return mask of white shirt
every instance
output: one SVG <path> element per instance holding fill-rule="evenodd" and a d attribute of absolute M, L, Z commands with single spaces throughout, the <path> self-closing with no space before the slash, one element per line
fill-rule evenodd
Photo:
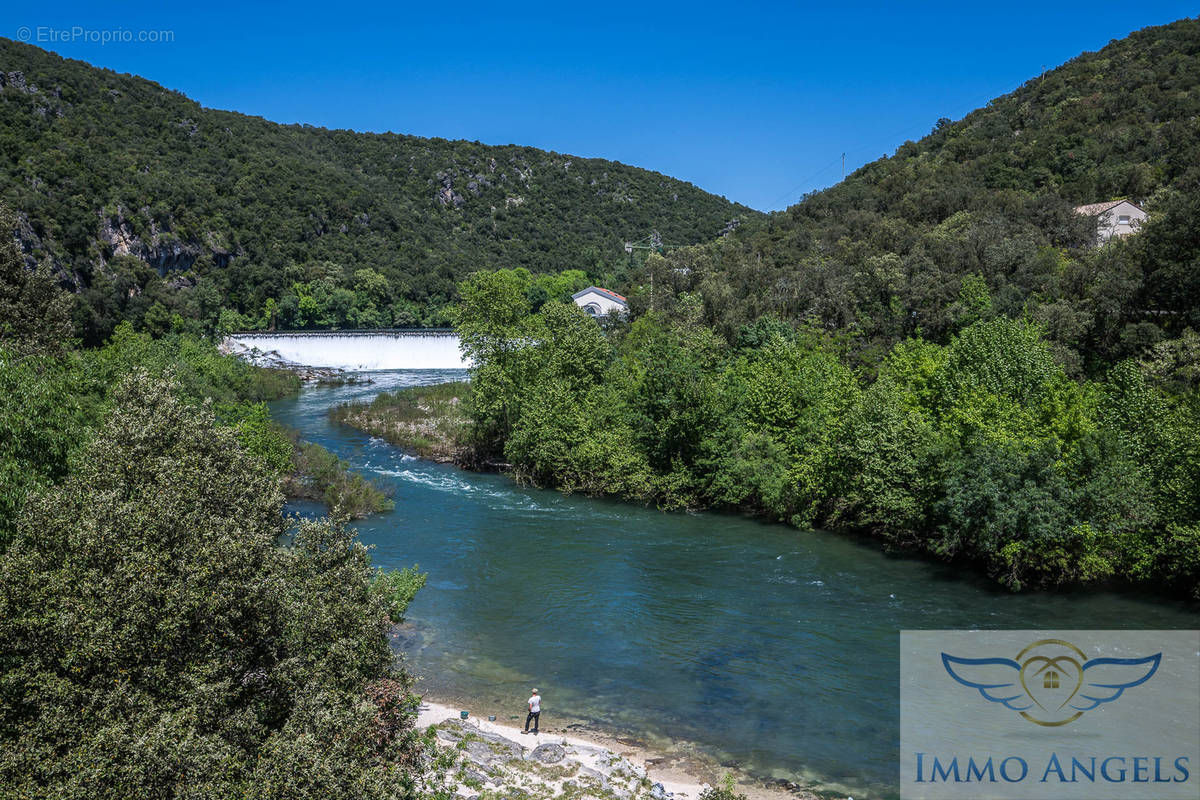
<path fill-rule="evenodd" d="M 528 701 L 529 708 L 531 713 L 540 713 L 540 705 L 541 697 L 538 695 L 532 695 Z"/>

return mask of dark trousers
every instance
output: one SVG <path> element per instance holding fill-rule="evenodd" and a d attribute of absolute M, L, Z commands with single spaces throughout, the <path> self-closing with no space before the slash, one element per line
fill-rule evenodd
<path fill-rule="evenodd" d="M 530 722 L 532 721 L 534 727 L 533 729 L 536 734 L 538 732 L 538 728 L 540 715 L 540 711 L 538 712 L 529 712 L 525 724 L 525 731 L 529 731 Z"/>

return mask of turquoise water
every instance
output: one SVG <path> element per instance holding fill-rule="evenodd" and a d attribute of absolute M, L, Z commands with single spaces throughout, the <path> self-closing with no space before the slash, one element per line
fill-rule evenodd
<path fill-rule="evenodd" d="M 472 698 L 519 713 L 532 685 L 543 690 L 545 724 L 564 716 L 647 737 L 694 742 L 713 758 L 757 775 L 847 787 L 860 796 L 894 796 L 898 769 L 898 631 L 916 628 L 1195 628 L 1200 620 L 1196 607 L 1114 593 L 1010 594 L 965 576 L 959 569 L 925 560 L 885 557 L 874 544 L 823 532 L 805 532 L 730 515 L 661 513 L 651 509 L 518 487 L 507 479 L 419 461 L 378 440 L 327 421 L 329 406 L 396 387 L 460 378 L 457 370 L 374 373 L 375 385 L 306 389 L 301 396 L 272 404 L 272 414 L 395 491 L 396 510 L 355 523 L 378 564 L 397 567 L 418 563 L 430 578 L 408 612 L 415 631 L 402 639 L 422 688 L 433 696 Z"/>

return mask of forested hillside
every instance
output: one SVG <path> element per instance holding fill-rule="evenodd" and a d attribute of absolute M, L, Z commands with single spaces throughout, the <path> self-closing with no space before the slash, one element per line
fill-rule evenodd
<path fill-rule="evenodd" d="M 888 546 L 971 563 L 1011 589 L 1120 581 L 1200 597 L 1200 182 L 1200 21 L 1187 20 L 1136 34 L 1057 69 L 956 123 L 941 121 L 933 133 L 785 212 L 708 245 L 650 255 L 630 292 L 632 319 L 599 327 L 571 304 L 529 304 L 531 276 L 510 270 L 473 276 L 461 286 L 457 325 L 474 364 L 470 386 L 473 446 L 529 482 L 677 507 L 720 507 L 754 512 L 804 528 L 821 527 L 875 536 Z M 1075 206 L 1118 196 L 1144 201 L 1150 221 L 1134 235 L 1097 247 L 1097 222 L 1074 213 Z"/>
<path fill-rule="evenodd" d="M 657 309 L 670 311 L 674 297 L 664 287 L 702 295 L 706 320 L 734 340 L 740 326 L 765 315 L 807 322 L 852 336 L 855 350 L 871 361 L 902 337 L 918 334 L 941 343 L 976 315 L 970 300 L 986 288 L 995 314 L 1029 317 L 1043 324 L 1061 362 L 1073 373 L 1136 355 L 1200 322 L 1200 20 L 1191 19 L 1140 31 L 1095 53 L 1086 53 L 955 122 L 940 120 L 931 134 L 855 171 L 845 181 L 708 247 L 670 252 L 666 261 L 649 260 L 646 271 L 656 271 Z M 1144 205 L 1151 214 L 1149 226 L 1130 240 L 1095 249 L 1095 221 L 1073 213 L 1074 206 L 1125 197 Z M 649 274 L 630 293 L 643 308 L 650 306 Z"/>
<path fill-rule="evenodd" d="M 531 148 L 276 124 L 264 119 L 209 109 L 150 81 L 67 60 L 37 48 L 0 39 L 0 198 L 20 214 L 19 241 L 29 261 L 48 261 L 79 296 L 76 324 L 88 341 L 99 342 L 123 319 L 155 334 L 175 329 L 202 333 L 218 327 L 362 327 L 440 324 L 457 280 L 480 268 L 523 267 L 536 273 L 580 269 L 597 279 L 624 261 L 623 242 L 658 230 L 669 243 L 699 243 L 716 237 L 730 222 L 759 214 L 667 176 L 609 161 L 580 158 Z"/>

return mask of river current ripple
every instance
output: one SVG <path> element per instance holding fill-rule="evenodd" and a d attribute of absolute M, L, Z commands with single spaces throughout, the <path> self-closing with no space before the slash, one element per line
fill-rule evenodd
<path fill-rule="evenodd" d="M 896 796 L 899 745 L 898 686 L 899 630 L 929 628 L 1196 628 L 1196 608 L 1158 599 L 1105 592 L 1012 595 L 936 562 L 886 556 L 872 543 L 819 531 L 801 531 L 731 515 L 666 513 L 640 507 L 519 487 L 502 476 L 470 473 L 416 459 L 383 442 L 327 421 L 329 407 L 401 387 L 463 378 L 461 370 L 373 372 L 374 384 L 305 389 L 301 396 L 272 403 L 272 414 L 394 492 L 396 510 L 355 523 L 377 563 L 388 568 L 418 564 L 430 577 L 408 612 L 414 632 L 402 640 L 420 687 L 434 696 L 474 698 L 490 707 L 520 710 L 531 686 L 543 689 L 547 722 L 559 714 L 657 741 L 691 741 L 711 757 L 757 775 L 838 786 L 864 797 Z"/>

